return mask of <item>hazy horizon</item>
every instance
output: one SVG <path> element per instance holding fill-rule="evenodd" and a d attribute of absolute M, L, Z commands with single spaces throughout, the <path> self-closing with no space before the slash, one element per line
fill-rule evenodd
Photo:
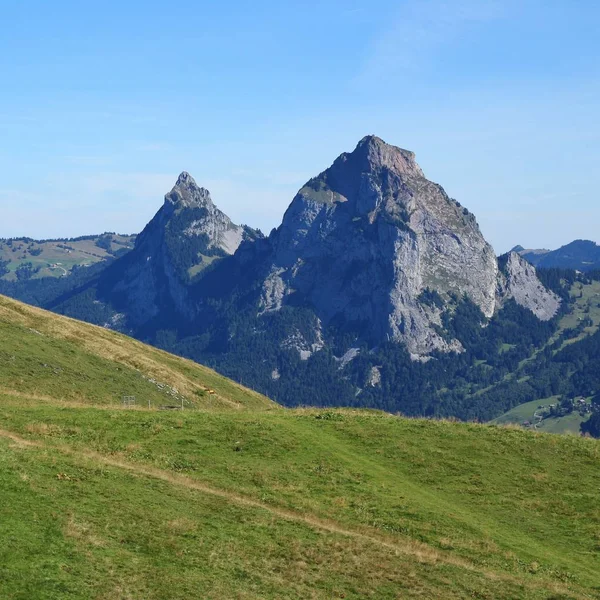
<path fill-rule="evenodd" d="M 99 234 L 107 232 L 112 232 L 116 234 L 131 235 L 136 235 L 140 233 L 147 223 L 144 223 L 139 229 L 135 230 L 115 229 L 94 230 L 51 236 L 35 236 L 25 233 L 18 235 L 4 236 L 0 235 L 0 239 L 27 237 L 38 240 L 67 239 Z M 598 243 L 598 239 L 592 237 L 590 238 L 573 237 L 558 246 L 531 246 L 517 241 L 509 247 L 499 250 L 492 244 L 498 255 L 508 251 L 518 245 L 520 245 L 527 249 L 544 249 L 553 250 L 578 239 L 586 239 Z M 248 225 L 254 228 L 259 229 L 267 236 L 272 228 L 264 228 L 252 222 L 238 221 L 235 218 L 232 220 L 238 224 Z M 162 197 L 157 204 L 155 212 L 148 218 L 148 223 L 165 200 Z M 172 185 L 164 191 L 163 196 L 169 191 L 174 184 L 179 174 L 172 178 Z M 217 207 L 221 208 L 211 191 L 208 187 L 211 197 Z M 206 188 L 207 186 L 197 180 L 198 185 Z M 279 222 L 272 227 L 279 227 Z M 227 215 L 231 217 L 232 213 Z M 194 173 L 190 173 L 193 177 Z M 487 232 L 483 231 L 484 235 Z M 283 210 L 281 216 L 283 217 Z"/>
<path fill-rule="evenodd" d="M 376 134 L 389 143 L 414 151 L 425 174 L 475 214 L 485 236 L 499 254 L 518 244 L 533 248 L 556 248 L 575 239 L 597 240 L 600 206 L 596 197 L 600 136 L 598 120 L 600 7 L 596 3 L 534 0 L 377 1 L 366 7 L 362 3 L 336 0 L 324 3 L 253 3 L 251 12 L 243 1 L 217 6 L 194 2 L 104 3 L 99 7 L 68 3 L 21 2 L 4 7 L 4 31 L 0 44 L 2 66 L 9 91 L 0 98 L 0 132 L 4 140 L 0 152 L 0 237 L 67 238 L 106 231 L 139 232 L 152 217 L 181 171 L 185 170 L 211 192 L 214 202 L 235 221 L 268 231 L 277 226 L 297 190 L 368 134 Z"/>

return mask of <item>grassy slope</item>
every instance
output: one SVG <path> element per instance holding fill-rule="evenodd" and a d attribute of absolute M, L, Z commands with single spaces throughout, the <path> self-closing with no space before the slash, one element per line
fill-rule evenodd
<path fill-rule="evenodd" d="M 107 598 L 115 599 L 230 598 L 595 598 L 600 592 L 600 500 L 600 442 L 482 425 L 400 419 L 373 411 L 265 410 L 273 405 L 235 384 L 220 380 L 219 402 L 210 395 L 197 398 L 196 409 L 176 413 L 153 410 L 123 410 L 110 405 L 119 386 L 150 385 L 139 377 L 136 366 L 188 381 L 190 388 L 217 374 L 112 333 L 0 299 L 0 378 L 0 504 L 0 597 L 10 599 Z M 61 362 L 58 381 L 36 367 L 41 360 Z"/>
<path fill-rule="evenodd" d="M 547 399 L 537 400 L 519 405 L 495 419 L 491 423 L 499 425 L 512 424 L 520 425 L 527 421 L 537 424 L 536 430 L 544 432 L 559 434 L 566 434 L 579 435 L 580 431 L 580 424 L 589 418 L 589 414 L 583 417 L 577 412 L 561 417 L 557 417 L 547 418 L 539 422 L 534 418 L 534 414 L 540 405 L 548 405 L 559 401 L 561 397 L 552 397 Z"/>
<path fill-rule="evenodd" d="M 600 326 L 600 282 L 594 281 L 590 284 L 584 284 L 577 282 L 573 285 L 570 291 L 571 297 L 575 300 L 571 310 L 561 318 L 557 329 L 554 334 L 543 347 L 536 350 L 532 356 L 522 361 L 520 367 L 530 362 L 546 347 L 551 345 L 557 341 L 562 334 L 569 330 L 573 330 L 579 326 L 581 320 L 588 318 L 592 320 L 592 325 L 584 328 L 581 332 L 570 336 L 565 340 L 558 351 L 568 345 L 581 340 L 588 336 L 595 334 Z"/>
<path fill-rule="evenodd" d="M 600 325 L 600 282 L 594 281 L 588 285 L 580 283 L 575 283 L 571 291 L 571 295 L 575 300 L 574 309 L 561 320 L 558 333 L 560 334 L 564 329 L 572 329 L 576 327 L 582 319 L 588 318 L 592 320 L 593 325 L 586 327 L 580 335 L 566 341 L 564 345 L 574 343 L 587 336 L 596 333 Z"/>
<path fill-rule="evenodd" d="M 20 240 L 13 240 L 10 247 L 6 240 L 0 240 L 0 261 L 10 261 L 8 268 L 10 272 L 2 278 L 9 280 L 16 279 L 14 272 L 23 263 L 31 262 L 34 268 L 41 267 L 40 271 L 34 275 L 35 278 L 46 277 L 57 277 L 62 276 L 76 265 L 90 265 L 105 260 L 110 255 L 103 249 L 95 245 L 95 241 L 98 237 L 94 239 L 63 242 L 57 241 L 27 242 Z M 133 236 L 113 235 L 111 250 L 115 251 L 125 247 L 130 249 L 133 245 Z M 30 249 L 42 251 L 37 255 L 31 254 Z M 50 265 L 59 265 L 54 268 Z"/>
<path fill-rule="evenodd" d="M 115 405 L 120 403 L 123 395 L 136 396 L 136 404 L 154 406 L 180 404 L 182 396 L 186 407 L 202 409 L 227 408 L 278 409 L 277 405 L 261 395 L 239 385 L 196 363 L 171 355 L 115 332 L 37 309 L 0 295 L 0 390 L 11 391 L 55 399 L 88 403 Z"/>

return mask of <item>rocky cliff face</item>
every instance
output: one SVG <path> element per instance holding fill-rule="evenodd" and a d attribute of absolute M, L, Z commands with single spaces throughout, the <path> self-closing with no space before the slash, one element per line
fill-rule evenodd
<path fill-rule="evenodd" d="M 164 213 L 164 217 L 169 221 L 175 213 L 182 220 L 187 220 L 185 228 L 181 231 L 177 232 L 188 238 L 197 238 L 205 236 L 205 244 L 206 250 L 217 250 L 229 255 L 235 252 L 245 237 L 245 228 L 234 224 L 229 217 L 217 208 L 212 201 L 209 191 L 204 188 L 200 188 L 190 174 L 186 172 L 182 172 L 173 188 L 165 197 L 165 203 L 159 214 Z"/>
<path fill-rule="evenodd" d="M 513 299 L 520 305 L 532 311 L 540 320 L 547 321 L 554 317 L 559 310 L 561 302 L 560 298 L 543 286 L 537 276 L 536 269 L 516 252 L 512 251 L 499 259 L 501 267 L 498 278 L 498 305 L 501 306 L 506 300 Z"/>
<path fill-rule="evenodd" d="M 135 328 L 141 326 L 159 315 L 167 306 L 175 310 L 188 319 L 193 319 L 197 313 L 195 305 L 189 294 L 189 285 L 195 276 L 215 260 L 234 253 L 244 239 L 254 239 L 257 234 L 248 228 L 236 225 L 213 204 L 209 191 L 200 187 L 188 173 L 183 172 L 170 192 L 166 194 L 163 206 L 138 237 L 134 249 L 121 264 L 123 272 L 107 295 L 120 298 L 120 304 L 128 307 L 128 326 Z"/>
<path fill-rule="evenodd" d="M 445 313 L 450 313 L 465 296 L 489 319 L 510 297 L 542 319 L 549 319 L 558 311 L 559 299 L 542 287 L 533 268 L 513 252 L 504 260 L 502 273 L 492 248 L 483 238 L 474 216 L 446 194 L 442 187 L 426 179 L 412 152 L 392 146 L 371 135 L 360 141 L 354 152 L 342 154 L 331 167 L 302 187 L 285 213 L 281 226 L 267 239 L 255 244 L 258 233 L 235 224 L 214 205 L 207 190 L 199 187 L 188 173 L 182 173 L 157 214 L 137 238 L 135 249 L 119 262 L 120 271 L 103 293 L 119 309 L 123 308 L 128 326 L 133 331 L 160 317 L 167 322 L 173 312 L 197 326 L 216 315 L 203 312 L 206 306 L 225 305 L 229 300 L 221 296 L 238 287 L 237 279 L 244 280 L 245 290 L 235 296 L 245 300 L 235 310 L 247 310 L 255 289 L 260 289 L 256 317 L 277 313 L 285 306 L 304 306 L 314 314 L 313 325 L 288 331 L 279 343 L 283 350 L 296 346 L 303 360 L 327 346 L 326 331 L 333 325 L 356 334 L 358 338 L 374 346 L 389 340 L 404 344 L 413 358 L 423 358 L 435 351 L 462 352 L 462 344 L 444 330 Z M 205 295 L 197 286 L 212 286 L 211 281 L 229 281 L 230 285 Z M 231 254 L 236 258 L 219 266 L 212 263 Z M 203 269 L 211 263 L 212 279 L 203 278 Z"/>
<path fill-rule="evenodd" d="M 460 343 L 446 339 L 439 334 L 443 307 L 427 301 L 424 291 L 435 292 L 444 302 L 467 295 L 489 318 L 495 311 L 498 268 L 494 251 L 483 237 L 473 216 L 448 196 L 440 186 L 426 179 L 413 153 L 387 144 L 377 137 L 367 136 L 352 153 L 341 155 L 328 170 L 310 181 L 297 193 L 272 241 L 274 249 L 270 274 L 264 283 L 260 310 L 266 312 L 280 309 L 292 295 L 299 296 L 312 307 L 325 324 L 337 322 L 362 324 L 372 342 L 395 340 L 405 344 L 413 355 L 425 355 L 434 350 L 460 350 Z"/>

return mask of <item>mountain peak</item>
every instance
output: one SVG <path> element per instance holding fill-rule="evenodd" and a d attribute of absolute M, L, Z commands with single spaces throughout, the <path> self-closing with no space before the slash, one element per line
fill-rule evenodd
<path fill-rule="evenodd" d="M 191 186 L 198 187 L 194 179 L 187 171 L 183 171 L 179 176 L 176 182 L 176 186 Z"/>
<path fill-rule="evenodd" d="M 209 191 L 203 187 L 199 187 L 193 177 L 188 172 L 183 171 L 179 176 L 174 187 L 165 197 L 165 202 L 177 206 L 185 208 L 202 207 L 212 206 L 212 200 Z"/>
<path fill-rule="evenodd" d="M 423 172 L 417 163 L 413 152 L 391 145 L 374 135 L 368 135 L 361 139 L 352 152 L 344 152 L 334 161 L 332 165 L 318 176 L 309 180 L 300 190 L 296 198 L 310 199 L 316 203 L 331 204 L 339 201 L 350 202 L 358 214 L 365 214 L 371 211 L 382 197 L 381 189 L 401 186 L 400 181 L 406 183 L 410 180 L 425 179 Z"/>
<path fill-rule="evenodd" d="M 378 136 L 370 135 L 361 140 L 353 151 L 339 156 L 330 167 L 302 187 L 287 210 L 275 241 L 276 250 L 272 278 L 266 281 L 262 307 L 266 311 L 279 309 L 291 293 L 312 305 L 322 323 L 368 323 L 368 341 L 374 345 L 386 340 L 403 341 L 412 355 L 423 356 L 436 350 L 449 351 L 463 349 L 458 340 L 447 339 L 438 333 L 439 318 L 421 298 L 425 290 L 435 291 L 442 297 L 467 295 L 489 319 L 494 313 L 496 300 L 497 261 L 493 250 L 483 237 L 473 216 L 445 193 L 441 187 L 427 180 L 416 162 L 414 153 L 386 143 Z"/>
<path fill-rule="evenodd" d="M 370 134 L 363 137 L 358 143 L 357 147 L 361 147 L 367 145 L 377 146 L 380 145 L 386 145 L 386 142 L 374 134 Z"/>
<path fill-rule="evenodd" d="M 369 170 L 383 168 L 387 168 L 396 173 L 420 177 L 425 177 L 420 167 L 417 163 L 413 152 L 387 143 L 380 138 L 374 135 L 368 135 L 360 140 L 356 148 L 352 153 L 341 155 L 347 160 L 354 158 L 360 159 L 363 164 L 363 170 Z"/>

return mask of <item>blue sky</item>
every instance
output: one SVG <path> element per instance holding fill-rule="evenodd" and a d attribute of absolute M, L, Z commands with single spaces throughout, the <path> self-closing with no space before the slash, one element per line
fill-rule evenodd
<path fill-rule="evenodd" d="M 600 157 L 600 3 L 590 0 L 459 0 L 251 2 L 113 2 L 39 2 L 1 0 L 0 71 L 3 80 L 0 101 L 0 236 L 72 236 L 108 230 L 138 232 L 156 211 L 181 170 L 186 170 L 211 191 L 214 202 L 235 220 L 268 230 L 277 225 L 297 189 L 370 132 L 414 152 L 426 175 L 477 215 L 481 228 L 499 253 L 518 243 L 531 247 L 555 247 L 579 237 L 600 241 L 599 161 Z"/>

